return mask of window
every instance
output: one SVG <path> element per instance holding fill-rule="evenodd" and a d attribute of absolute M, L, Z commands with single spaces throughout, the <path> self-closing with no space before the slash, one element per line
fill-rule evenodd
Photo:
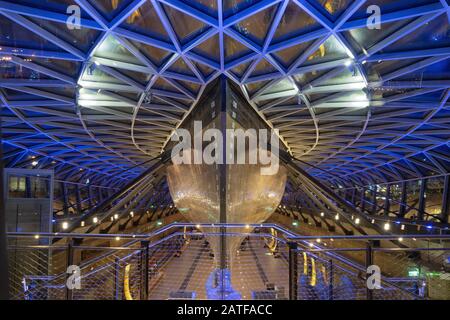
<path fill-rule="evenodd" d="M 31 199 L 32 198 L 50 198 L 50 191 L 48 178 L 42 177 L 35 177 L 33 176 L 29 178 L 30 184 Z"/>
<path fill-rule="evenodd" d="M 8 182 L 9 186 L 9 190 L 8 195 L 10 198 L 26 198 L 26 177 L 10 176 Z"/>
<path fill-rule="evenodd" d="M 400 206 L 402 198 L 402 185 L 400 184 L 392 184 L 390 187 L 390 206 L 389 210 L 394 213 L 399 213 L 400 211 Z"/>
<path fill-rule="evenodd" d="M 384 211 L 385 204 L 386 198 L 387 189 L 387 185 L 378 185 L 376 186 L 375 186 L 377 191 L 376 198 L 376 203 L 377 207 L 376 212 L 383 213 Z"/>
<path fill-rule="evenodd" d="M 421 180 L 416 180 L 412 181 L 408 181 L 406 185 L 406 196 L 407 194 L 406 201 L 407 206 L 406 209 L 406 213 L 405 217 L 408 218 L 413 218 L 418 216 L 418 211 L 420 199 L 420 189 L 422 182 Z"/>
<path fill-rule="evenodd" d="M 427 180 L 425 192 L 425 212 L 430 215 L 440 215 L 442 211 L 443 191 L 444 193 L 445 177 L 438 177 L 436 178 L 431 178 Z"/>

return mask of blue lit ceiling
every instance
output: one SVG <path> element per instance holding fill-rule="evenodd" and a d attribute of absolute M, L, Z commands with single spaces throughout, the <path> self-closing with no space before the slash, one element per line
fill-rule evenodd
<path fill-rule="evenodd" d="M 318 167 L 309 169 L 311 173 L 325 180 L 341 179 L 365 182 L 396 180 L 448 173 L 450 166 L 449 136 L 450 112 L 449 96 L 450 78 L 450 61 L 449 4 L 444 0 L 391 1 L 383 0 L 271 0 L 187 0 L 15 0 L 0 2 L 0 103 L 2 107 L 6 165 L 19 167 L 54 168 L 60 178 L 79 180 L 89 177 L 91 181 L 119 185 L 143 170 L 138 164 L 158 155 L 173 130 L 194 106 L 206 84 L 223 73 L 238 84 L 251 104 L 270 125 L 279 129 L 283 140 L 294 156 Z M 66 25 L 68 5 L 77 4 L 81 9 L 81 29 L 70 30 Z M 367 28 L 368 9 L 372 4 L 381 7 L 381 30 Z"/>

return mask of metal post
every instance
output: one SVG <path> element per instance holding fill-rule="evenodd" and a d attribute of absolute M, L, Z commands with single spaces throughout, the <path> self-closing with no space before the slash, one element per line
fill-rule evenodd
<path fill-rule="evenodd" d="M 399 211 L 399 216 L 404 218 L 406 210 L 407 192 L 407 186 L 406 182 L 402 182 L 401 187 L 401 201 Z"/>
<path fill-rule="evenodd" d="M 386 188 L 385 200 L 384 207 L 384 215 L 387 216 L 389 215 L 390 203 L 390 197 L 391 185 L 387 183 Z"/>
<path fill-rule="evenodd" d="M 426 199 L 425 196 L 426 186 L 427 180 L 422 178 L 420 188 L 419 203 L 418 210 L 419 214 L 418 215 L 418 219 L 419 221 L 423 221 L 424 220 L 425 206 Z"/>
<path fill-rule="evenodd" d="M 329 272 L 329 280 L 328 278 L 329 285 L 328 290 L 329 288 L 329 300 L 333 300 L 334 299 L 333 294 L 333 288 L 334 284 L 333 281 L 334 275 L 333 260 L 330 259 L 329 262 L 330 271 Z"/>
<path fill-rule="evenodd" d="M 74 261 L 74 252 L 73 248 L 74 242 L 72 238 L 68 238 L 67 249 L 67 255 L 66 270 L 68 270 L 69 266 L 72 266 Z M 66 281 L 65 285 L 66 293 L 66 300 L 73 300 L 73 290 L 69 288 L 67 281 L 68 281 L 71 274 L 67 273 L 66 276 Z"/>
<path fill-rule="evenodd" d="M 69 214 L 69 209 L 68 192 L 66 183 L 62 182 L 61 183 L 62 187 L 63 203 L 63 207 L 64 215 L 67 217 Z"/>
<path fill-rule="evenodd" d="M 295 242 L 288 242 L 289 254 L 289 300 L 297 300 L 298 298 L 298 264 L 297 247 L 297 243 Z"/>
<path fill-rule="evenodd" d="M 377 185 L 372 185 L 372 204 L 371 212 L 373 215 L 377 214 L 377 201 L 376 197 L 377 195 L 378 189 Z"/>
<path fill-rule="evenodd" d="M 6 231 L 6 221 L 5 200 L 4 179 L 3 149 L 3 145 L 0 141 L 0 258 L 0 300 L 9 300 L 9 283 L 8 260 L 7 244 Z M 1 134 L 1 125 L 0 126 L 0 136 Z M 0 122 L 1 123 L 1 117 Z"/>
<path fill-rule="evenodd" d="M 115 258 L 114 271 L 114 299 L 117 300 L 121 300 L 120 289 L 120 260 L 119 258 Z"/>
<path fill-rule="evenodd" d="M 365 189 L 366 188 L 362 187 L 361 192 L 361 210 L 364 214 L 365 208 Z"/>
<path fill-rule="evenodd" d="M 441 218 L 442 218 L 444 223 L 446 223 L 450 222 L 448 218 L 450 213 L 450 176 L 446 175 L 444 181 L 444 188 L 442 206 L 441 214 Z"/>
<path fill-rule="evenodd" d="M 373 243 L 372 241 L 368 241 L 366 249 L 366 269 L 373 264 Z M 366 299 L 369 300 L 373 300 L 373 291 L 367 286 L 367 282 L 366 285 Z M 366 274 L 366 280 L 367 278 L 367 272 Z"/>
<path fill-rule="evenodd" d="M 80 189 L 78 184 L 75 184 L 75 189 L 76 209 L 78 214 L 81 214 L 82 212 L 82 207 L 81 203 L 82 199 L 81 198 L 81 194 Z"/>
<path fill-rule="evenodd" d="M 141 241 L 141 259 L 140 263 L 141 267 L 141 285 L 140 296 L 140 300 L 148 300 L 148 284 L 149 276 L 148 278 L 149 272 L 148 262 L 149 258 L 149 241 Z"/>

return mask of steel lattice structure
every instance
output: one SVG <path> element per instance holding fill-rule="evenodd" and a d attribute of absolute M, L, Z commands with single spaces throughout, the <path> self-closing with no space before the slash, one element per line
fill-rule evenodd
<path fill-rule="evenodd" d="M 30 157 L 35 157 L 38 168 L 54 168 L 61 179 L 88 179 L 96 183 L 118 187 L 144 170 L 139 164 L 159 154 L 173 131 L 195 105 L 206 85 L 223 73 L 239 85 L 255 110 L 272 126 L 277 129 L 294 157 L 317 166 L 309 169 L 312 174 L 328 181 L 351 180 L 357 183 L 369 183 L 448 174 L 450 166 L 449 131 L 450 44 L 449 29 L 450 10 L 447 0 L 394 1 L 382 0 L 193 0 L 100 0 L 56 0 L 48 1 L 0 1 L 0 98 L 5 159 L 10 167 L 30 167 Z M 81 8 L 80 29 L 67 28 L 67 6 L 75 4 Z M 381 29 L 370 29 L 367 25 L 371 5 L 378 5 L 381 10 Z"/>

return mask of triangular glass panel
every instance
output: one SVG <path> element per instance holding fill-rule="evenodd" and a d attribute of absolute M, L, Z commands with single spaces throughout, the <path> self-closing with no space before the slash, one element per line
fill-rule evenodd
<path fill-rule="evenodd" d="M 318 63 L 327 62 L 340 59 L 344 59 L 349 57 L 347 51 L 337 39 L 333 36 L 331 36 L 311 55 L 307 59 L 302 65 L 304 66 Z"/>
<path fill-rule="evenodd" d="M 215 69 L 209 67 L 203 64 L 196 62 L 197 61 L 193 61 L 191 62 L 195 65 L 205 78 L 209 77 L 215 70 Z"/>
<path fill-rule="evenodd" d="M 318 22 L 293 2 L 289 2 L 284 14 L 275 33 L 272 43 L 276 43 L 293 38 L 297 36 L 301 35 L 320 29 L 321 27 L 320 23 Z"/>
<path fill-rule="evenodd" d="M 14 63 L 6 59 L 0 59 L 0 79 L 11 79 L 34 80 L 38 80 L 42 79 L 43 80 L 51 79 L 53 78 L 46 75 Z"/>
<path fill-rule="evenodd" d="M 64 50 L 52 43 L 43 38 L 39 37 L 37 34 L 6 18 L 2 16 L 0 20 L 0 46 L 5 47 L 9 47 L 27 49 L 33 49 L 40 50 L 61 52 L 65 52 Z"/>
<path fill-rule="evenodd" d="M 25 59 L 30 62 L 44 67 L 55 71 L 62 74 L 72 77 L 76 77 L 80 70 L 81 66 L 81 62 L 58 59 L 45 58 L 31 57 L 33 58 L 26 57 L 22 57 L 22 59 Z"/>
<path fill-rule="evenodd" d="M 180 85 L 188 90 L 193 94 L 195 95 L 199 92 L 200 88 L 200 85 L 189 81 L 173 80 L 175 81 Z"/>
<path fill-rule="evenodd" d="M 56 36 L 60 39 L 71 45 L 76 48 L 86 53 L 93 47 L 95 43 L 101 32 L 101 31 L 92 29 L 84 28 L 71 30 L 64 24 L 58 22 L 30 17 L 27 18 L 45 30 Z"/>
<path fill-rule="evenodd" d="M 123 46 L 121 44 L 115 37 L 111 36 L 107 37 L 96 50 L 94 55 L 97 57 L 128 63 L 132 63 L 138 65 L 142 65 L 142 63 L 130 52 Z"/>
<path fill-rule="evenodd" d="M 354 1 L 355 0 L 313 0 L 312 3 L 315 6 L 321 11 L 325 13 L 327 18 L 331 19 L 332 21 L 336 21 L 341 15 L 347 9 L 351 6 Z"/>
<path fill-rule="evenodd" d="M 91 5 L 103 16 L 106 20 L 111 21 L 129 5 L 134 1 L 132 0 L 88 0 Z"/>
<path fill-rule="evenodd" d="M 150 1 L 146 1 L 143 5 L 138 8 L 134 13 L 129 16 L 121 26 L 126 29 L 149 37 L 169 43 L 171 43 L 170 39 L 165 28 L 161 22 L 157 13 Z"/>
<path fill-rule="evenodd" d="M 172 54 L 173 53 L 156 47 L 152 46 L 139 42 L 130 40 L 132 44 L 152 62 L 152 63 L 158 67 L 161 67 L 164 63 L 168 61 Z"/>
<path fill-rule="evenodd" d="M 119 70 L 119 72 L 139 83 L 142 85 L 146 85 L 149 81 L 151 77 L 151 74 L 149 73 L 143 73 L 130 70 L 122 69 Z"/>
<path fill-rule="evenodd" d="M 308 41 L 294 46 L 289 47 L 285 49 L 272 53 L 272 54 L 275 58 L 283 67 L 288 68 L 292 65 L 297 58 L 301 56 L 304 52 L 312 43 L 312 41 Z"/>
<path fill-rule="evenodd" d="M 176 34 L 178 39 L 182 45 L 184 45 L 204 32 L 209 28 L 206 24 L 190 16 L 167 5 L 163 5 L 164 10 Z"/>
<path fill-rule="evenodd" d="M 254 52 L 253 51 L 241 43 L 230 37 L 226 35 L 224 35 L 224 46 L 225 62 L 227 63 L 252 52 Z"/>
<path fill-rule="evenodd" d="M 271 81 L 257 81 L 259 82 L 250 83 L 245 85 L 250 96 L 252 96 L 256 91 L 260 89 L 265 85 L 269 83 Z"/>
<path fill-rule="evenodd" d="M 268 8 L 257 13 L 241 21 L 232 27 L 246 38 L 259 45 L 262 46 L 270 28 L 275 15 L 277 11 L 277 5 L 273 5 Z"/>
<path fill-rule="evenodd" d="M 244 63 L 242 63 L 235 67 L 231 69 L 231 72 L 239 78 L 241 78 L 244 74 L 245 72 L 253 61 L 254 60 L 251 60 Z"/>
<path fill-rule="evenodd" d="M 381 41 L 385 39 L 398 30 L 410 23 L 414 18 L 392 22 L 383 23 L 380 30 L 376 29 L 370 29 L 366 27 L 351 30 L 343 32 L 343 34 L 348 42 L 356 49 L 358 54 L 363 53 L 363 49 L 369 49 Z"/>
<path fill-rule="evenodd" d="M 413 59 L 389 60 L 383 61 L 379 61 L 369 62 L 364 65 L 365 69 L 370 81 L 375 81 L 379 80 L 385 76 L 395 71 L 413 64 L 422 60 L 417 58 Z"/>
<path fill-rule="evenodd" d="M 225 18 L 227 18 L 244 10 L 259 2 L 261 0 L 223 0 L 223 14 Z"/>
<path fill-rule="evenodd" d="M 195 8 L 212 17 L 218 18 L 217 17 L 218 8 L 217 5 L 218 1 L 204 0 L 191 0 L 190 2 L 189 0 L 189 5 Z"/>
<path fill-rule="evenodd" d="M 151 87 L 154 89 L 171 92 L 179 92 L 176 88 L 169 83 L 163 78 L 159 77 L 156 81 L 154 85 Z"/>
<path fill-rule="evenodd" d="M 417 85 L 421 86 L 423 81 L 442 81 L 442 80 L 446 81 L 450 81 L 450 60 L 446 58 L 446 60 L 433 64 L 421 69 L 412 72 L 394 79 L 402 82 L 402 80 L 411 81 L 418 81 Z"/>
<path fill-rule="evenodd" d="M 380 53 L 403 52 L 417 50 L 422 50 L 440 48 L 446 48 L 450 47 L 450 33 L 449 18 L 448 14 L 444 12 L 439 16 L 428 23 L 423 25 L 419 28 L 381 50 Z"/>
<path fill-rule="evenodd" d="M 220 62 L 220 53 L 219 36 L 216 34 L 215 36 L 211 37 L 193 49 L 192 48 L 192 52 L 193 52 L 200 55 L 212 60 L 216 62 Z"/>
<path fill-rule="evenodd" d="M 183 59 L 179 58 L 176 62 L 173 63 L 168 70 L 177 73 L 191 76 L 195 76 L 191 69 L 189 67 Z"/>
<path fill-rule="evenodd" d="M 255 67 L 250 77 L 254 77 L 257 76 L 271 73 L 278 72 L 277 70 L 271 63 L 264 59 L 262 59 Z"/>
<path fill-rule="evenodd" d="M 67 15 L 67 8 L 76 3 L 72 0 L 48 0 L 44 1 L 26 0 L 8 0 L 8 2 L 18 4 L 29 7 L 58 13 L 61 14 Z M 81 7 L 81 17 L 88 19 L 93 20 L 91 16 L 84 10 Z"/>

